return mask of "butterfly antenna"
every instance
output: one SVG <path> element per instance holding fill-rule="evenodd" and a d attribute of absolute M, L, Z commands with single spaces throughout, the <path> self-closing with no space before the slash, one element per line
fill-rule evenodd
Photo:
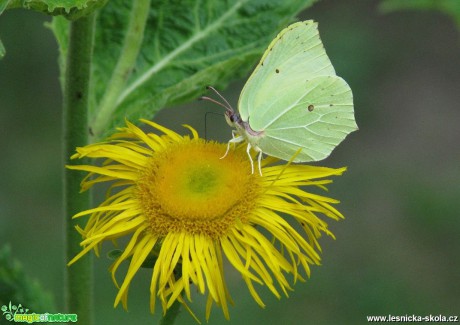
<path fill-rule="evenodd" d="M 198 99 L 203 100 L 205 100 L 210 101 L 226 109 L 226 110 L 230 110 L 233 111 L 233 109 L 232 108 L 227 106 L 220 102 L 215 100 L 212 98 L 206 96 L 202 96 Z"/>
<path fill-rule="evenodd" d="M 234 112 L 234 109 L 233 108 L 229 103 L 215 88 L 211 86 L 207 86 L 207 89 L 210 89 L 215 93 L 223 100 L 226 105 L 226 106 L 230 111 Z"/>

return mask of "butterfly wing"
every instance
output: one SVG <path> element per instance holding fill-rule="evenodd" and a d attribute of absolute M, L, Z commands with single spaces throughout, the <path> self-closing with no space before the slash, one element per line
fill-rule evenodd
<path fill-rule="evenodd" d="M 238 105 L 242 120 L 248 122 L 253 131 L 263 131 L 263 135 L 258 139 L 257 146 L 265 153 L 288 161 L 301 147 L 303 149 L 294 161 L 314 161 L 326 158 L 330 153 L 345 137 L 349 133 L 357 129 L 354 119 L 352 94 L 351 90 L 344 80 L 336 76 L 334 69 L 325 51 L 317 30 L 317 24 L 310 20 L 293 24 L 285 29 L 272 41 L 255 70 L 247 82 L 241 94 Z"/>
<path fill-rule="evenodd" d="M 357 129 L 356 123 L 354 118 L 352 92 L 349 86 L 342 78 L 335 76 L 321 76 L 306 82 L 304 93 L 292 102 L 279 114 L 267 120 L 264 129 L 264 135 L 260 138 L 258 146 L 266 154 L 288 160 L 301 148 L 301 152 L 294 158 L 295 162 L 316 161 L 326 158 L 332 151 L 348 134 Z"/>
<path fill-rule="evenodd" d="M 246 83 L 241 93 L 238 104 L 239 112 L 243 120 L 247 121 L 250 115 L 256 114 L 258 122 L 267 114 L 271 115 L 274 111 L 283 109 L 280 105 L 272 105 L 273 99 L 286 93 L 301 92 L 307 79 L 311 79 L 317 76 L 326 75 L 335 75 L 334 69 L 326 54 L 318 33 L 317 24 L 311 20 L 295 23 L 282 30 L 271 43 L 265 52 L 256 68 Z"/>

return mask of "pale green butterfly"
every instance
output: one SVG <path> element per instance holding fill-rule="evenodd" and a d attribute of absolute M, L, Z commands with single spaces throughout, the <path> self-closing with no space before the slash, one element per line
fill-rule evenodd
<path fill-rule="evenodd" d="M 202 97 L 226 108 L 225 118 L 228 124 L 237 129 L 232 131 L 233 138 L 228 142 L 227 150 L 223 158 L 227 155 L 231 143 L 237 143 L 247 140 L 247 151 L 254 174 L 254 166 L 250 151 L 251 147 L 259 152 L 258 161 L 260 175 L 262 153 L 288 161 L 294 156 L 293 162 L 318 161 L 328 157 L 334 148 L 350 133 L 358 129 L 354 118 L 353 99 L 351 89 L 343 79 L 337 76 L 320 39 L 316 23 L 311 20 L 297 22 L 282 30 L 271 43 L 242 90 L 238 103 L 238 113 L 213 87 L 208 87 L 216 92 L 225 103 L 220 103 L 208 97 Z"/>

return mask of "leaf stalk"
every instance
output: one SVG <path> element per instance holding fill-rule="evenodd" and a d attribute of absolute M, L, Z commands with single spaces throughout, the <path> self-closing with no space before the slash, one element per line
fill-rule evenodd
<path fill-rule="evenodd" d="M 110 120 L 119 103 L 117 101 L 121 92 L 122 92 L 131 73 L 135 66 L 138 55 L 140 51 L 150 7 L 150 0 L 134 0 L 130 14 L 127 30 L 123 42 L 123 46 L 116 64 L 106 88 L 105 92 L 96 111 L 94 118 L 91 123 L 91 128 L 96 139 L 104 132 L 104 129 Z"/>

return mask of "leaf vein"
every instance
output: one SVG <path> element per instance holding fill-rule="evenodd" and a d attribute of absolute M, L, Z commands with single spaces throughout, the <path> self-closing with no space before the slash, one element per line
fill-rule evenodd
<path fill-rule="evenodd" d="M 119 106 L 129 95 L 146 82 L 156 73 L 169 64 L 172 60 L 185 51 L 217 29 L 239 9 L 247 0 L 239 1 L 224 14 L 211 24 L 199 31 L 181 45 L 164 57 L 139 77 L 119 95 L 116 106 Z"/>

